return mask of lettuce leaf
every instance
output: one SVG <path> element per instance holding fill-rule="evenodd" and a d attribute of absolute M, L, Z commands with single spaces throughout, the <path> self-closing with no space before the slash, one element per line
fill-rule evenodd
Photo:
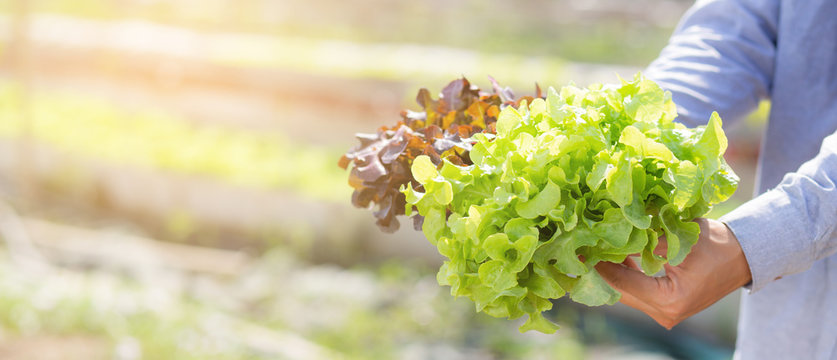
<path fill-rule="evenodd" d="M 421 111 L 404 110 L 401 114 L 401 121 L 391 127 L 383 126 L 374 134 L 356 134 L 360 143 L 342 156 L 337 165 L 345 169 L 351 168 L 348 184 L 353 187 L 352 203 L 357 207 L 364 208 L 376 207 L 373 213 L 380 229 L 386 232 L 395 232 L 400 226 L 396 216 L 405 214 L 406 199 L 402 193 L 407 188 L 417 187 L 418 183 L 414 176 L 424 176 L 409 170 L 417 156 L 426 155 L 434 165 L 440 165 L 442 157 L 457 165 L 473 165 L 471 158 L 480 156 L 482 149 L 472 149 L 471 136 L 484 133 L 491 134 L 495 132 L 495 124 L 502 120 L 501 128 L 511 126 L 516 112 L 505 112 L 502 119 L 497 119 L 503 108 L 518 106 L 523 102 L 531 102 L 536 97 L 543 97 L 537 84 L 535 97 L 530 96 L 515 97 L 511 89 L 502 87 L 492 79 L 494 93 L 483 93 L 464 77 L 450 82 L 435 100 L 428 90 L 422 87 L 415 100 L 422 107 Z M 449 185 L 442 185 L 443 194 L 434 195 L 438 200 L 450 202 L 453 190 L 457 189 L 457 182 L 449 181 Z M 412 214 L 415 229 L 423 229 L 424 215 Z"/>
<path fill-rule="evenodd" d="M 653 82 L 638 74 L 633 81 L 582 88 L 567 86 L 559 90 L 548 89 L 546 98 L 530 98 L 503 109 L 496 117 L 496 134 L 476 134 L 463 140 L 470 144 L 469 161 L 458 164 L 443 158 L 439 163 L 422 154 L 414 159 L 410 169 L 416 183 L 401 188 L 406 200 L 405 212 L 424 215 L 424 233 L 447 259 L 438 274 L 439 284 L 451 286 L 452 295 L 470 297 L 478 310 L 493 316 L 513 318 L 529 316 L 521 331 L 553 332 L 558 328 L 541 314 L 552 308 L 551 300 L 567 295 L 574 301 L 591 306 L 613 304 L 621 296 L 600 277 L 593 267 L 600 261 L 621 262 L 628 256 L 639 256 L 642 269 L 649 274 L 657 273 L 665 263 L 676 265 L 682 262 L 698 239 L 699 227 L 691 220 L 708 212 L 711 206 L 729 198 L 737 187 L 738 179 L 722 157 L 727 145 L 720 117 L 714 112 L 705 127 L 689 128 L 673 121 L 677 112 L 670 95 Z M 661 235 L 666 235 L 668 249 L 665 257 L 653 254 Z"/>

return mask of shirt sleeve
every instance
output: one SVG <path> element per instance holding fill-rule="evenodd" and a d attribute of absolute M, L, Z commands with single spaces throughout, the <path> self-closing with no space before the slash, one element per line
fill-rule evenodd
<path fill-rule="evenodd" d="M 741 118 L 753 110 L 770 92 L 774 63 L 779 5 L 778 0 L 711 0 L 697 2 L 682 18 L 670 40 L 659 56 L 645 71 L 645 75 L 671 92 L 679 114 L 678 121 L 692 127 L 706 123 L 714 110 L 727 122 L 734 121 Z"/>
<path fill-rule="evenodd" d="M 748 261 L 753 278 L 750 291 L 755 292 L 768 283 L 782 276 L 801 272 L 811 267 L 812 263 L 837 252 L 837 132 L 824 139 L 818 156 L 805 163 L 795 172 L 787 174 L 779 185 L 739 207 L 721 218 L 736 236 Z"/>

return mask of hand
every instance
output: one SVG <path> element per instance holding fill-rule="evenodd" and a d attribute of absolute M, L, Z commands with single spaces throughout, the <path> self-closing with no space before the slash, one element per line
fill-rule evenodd
<path fill-rule="evenodd" d="M 604 279 L 612 286 L 622 293 L 621 302 L 647 314 L 665 328 L 670 329 L 685 319 L 708 307 L 728 294 L 751 281 L 751 275 L 747 261 L 739 244 L 733 233 L 722 222 L 700 218 L 695 220 L 700 226 L 700 235 L 698 241 L 683 262 L 677 266 L 665 265 L 665 276 L 655 277 L 645 275 L 631 258 L 620 264 L 602 262 L 595 267 Z M 657 250 L 666 253 L 661 245 Z"/>

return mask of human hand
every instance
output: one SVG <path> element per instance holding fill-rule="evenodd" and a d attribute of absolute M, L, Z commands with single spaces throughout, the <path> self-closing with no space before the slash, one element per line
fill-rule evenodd
<path fill-rule="evenodd" d="M 647 314 L 665 328 L 670 329 L 685 319 L 706 308 L 736 289 L 751 282 L 751 275 L 747 261 L 739 244 L 733 233 L 720 221 L 701 218 L 695 220 L 700 226 L 699 239 L 683 262 L 677 266 L 665 265 L 665 276 L 655 277 L 644 274 L 631 257 L 621 264 L 602 262 L 595 266 L 605 280 L 622 294 L 621 302 Z M 665 248 L 661 245 L 656 251 L 665 254 Z"/>

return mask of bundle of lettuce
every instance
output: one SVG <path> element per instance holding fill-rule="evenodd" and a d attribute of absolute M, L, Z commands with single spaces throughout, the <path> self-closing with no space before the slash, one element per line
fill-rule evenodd
<path fill-rule="evenodd" d="M 376 207 L 373 213 L 380 229 L 385 232 L 394 232 L 400 227 L 397 216 L 405 214 L 405 196 L 399 189 L 406 184 L 419 186 L 409 169 L 417 156 L 427 155 L 434 164 L 440 164 L 443 157 L 455 165 L 472 165 L 468 155 L 474 134 L 485 132 L 494 133 L 497 117 L 501 110 L 510 106 L 519 106 L 521 102 L 544 97 L 537 84 L 535 97 L 527 96 L 516 98 L 511 89 L 501 86 L 491 77 L 493 93 L 483 92 L 464 78 L 451 81 L 442 91 L 438 99 L 433 99 L 428 90 L 423 88 L 418 93 L 416 100 L 422 111 L 405 110 L 401 112 L 402 120 L 393 126 L 381 126 L 375 134 L 356 134 L 360 143 L 341 157 L 338 165 L 345 169 L 352 165 L 348 183 L 354 188 L 352 203 L 357 207 L 363 208 Z M 413 218 L 416 231 L 421 229 L 422 216 L 415 214 Z"/>
<path fill-rule="evenodd" d="M 422 217 L 421 228 L 428 240 L 447 258 L 437 274 L 439 284 L 450 286 L 452 295 L 470 297 L 478 310 L 496 317 L 518 318 L 529 315 L 520 329 L 552 333 L 558 327 L 542 315 L 553 306 L 551 300 L 567 295 L 575 302 L 593 306 L 615 303 L 621 296 L 600 277 L 593 266 L 601 261 L 621 263 L 629 256 L 637 256 L 644 273 L 657 274 L 665 264 L 677 265 L 683 261 L 698 238 L 699 226 L 690 220 L 708 213 L 712 205 L 725 201 L 736 190 L 738 179 L 722 157 L 728 145 L 718 115 L 713 113 L 706 126 L 688 128 L 674 121 L 677 112 L 668 92 L 638 74 L 634 80 L 617 85 L 567 86 L 558 91 L 548 88 L 547 96 L 524 99 L 515 106 L 506 106 L 497 115 L 493 131 L 476 132 L 466 139 L 468 162 L 457 163 L 445 158 L 418 155 L 409 163 L 412 179 L 399 187 L 406 199 L 406 215 L 417 213 Z M 654 253 L 661 236 L 665 236 L 667 247 L 664 257 Z"/>

